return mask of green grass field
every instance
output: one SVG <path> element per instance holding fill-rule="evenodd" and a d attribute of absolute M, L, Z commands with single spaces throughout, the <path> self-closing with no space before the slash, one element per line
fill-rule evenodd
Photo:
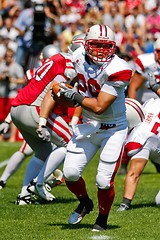
<path fill-rule="evenodd" d="M 84 172 L 84 177 L 86 181 L 89 194 L 94 203 L 94 211 L 87 215 L 79 225 L 72 226 L 68 225 L 68 218 L 70 214 L 78 204 L 78 202 L 66 187 L 64 183 L 51 191 L 56 196 L 57 200 L 54 204 L 33 205 L 19 206 L 15 205 L 15 201 L 18 194 L 20 192 L 26 166 L 29 160 L 30 159 L 25 160 L 18 172 L 13 175 L 9 180 L 6 186 L 3 190 L 0 190 L 0 240 L 61 240 L 102 240 L 106 239 L 125 240 L 156 240 L 160 239 L 160 229 L 159 225 L 160 219 L 160 208 L 157 208 L 155 204 L 155 196 L 160 187 L 160 174 L 157 174 L 153 165 L 149 162 L 142 176 L 134 199 L 132 203 L 132 209 L 125 212 L 117 212 L 117 209 L 122 200 L 124 176 L 116 176 L 115 183 L 116 196 L 110 214 L 108 221 L 108 228 L 105 232 L 97 233 L 92 232 L 91 229 L 98 214 L 95 180 L 96 168 L 98 161 L 98 155 L 96 155 Z M 20 147 L 21 143 L 14 143 L 0 142 L 0 163 L 7 159 Z M 0 168 L 0 176 L 5 168 L 4 167 Z"/>

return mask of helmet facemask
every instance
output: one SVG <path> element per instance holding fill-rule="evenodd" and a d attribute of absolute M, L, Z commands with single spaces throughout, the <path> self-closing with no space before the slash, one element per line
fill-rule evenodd
<path fill-rule="evenodd" d="M 155 61 L 158 62 L 159 66 L 160 64 L 160 49 L 155 49 L 154 51 L 155 57 Z"/>
<path fill-rule="evenodd" d="M 160 38 L 156 40 L 154 44 L 154 50 L 155 60 L 160 66 Z"/>
<path fill-rule="evenodd" d="M 111 61 L 113 56 L 115 53 L 116 47 L 116 43 L 114 41 L 106 40 L 102 40 L 93 39 L 89 40 L 86 40 L 85 45 L 86 54 L 90 57 L 93 62 L 98 64 L 102 64 L 106 62 L 110 62 Z"/>
<path fill-rule="evenodd" d="M 107 26 L 102 24 L 98 24 L 94 25 L 87 30 L 85 38 L 85 48 L 87 56 L 96 64 L 103 65 L 101 64 L 109 62 L 111 61 L 114 54 L 115 54 L 116 48 L 115 36 L 113 31 Z"/>

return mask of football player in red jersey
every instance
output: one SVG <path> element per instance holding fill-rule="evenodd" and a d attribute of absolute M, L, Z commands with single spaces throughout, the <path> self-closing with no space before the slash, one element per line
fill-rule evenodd
<path fill-rule="evenodd" d="M 80 203 L 70 216 L 69 221 L 70 224 L 76 224 L 80 222 L 86 214 L 93 210 L 93 203 L 88 194 L 84 180 L 82 176 L 84 169 L 100 148 L 100 155 L 96 178 L 96 182 L 98 193 L 98 201 L 99 213 L 92 230 L 95 231 L 102 231 L 107 229 L 107 223 L 108 217 L 114 198 L 114 178 L 119 165 L 124 142 L 126 138 L 128 127 L 125 110 L 125 90 L 129 83 L 132 73 L 132 71 L 127 62 L 120 58 L 115 54 L 116 46 L 115 37 L 113 31 L 106 25 L 97 24 L 90 27 L 86 33 L 84 46 L 75 50 L 72 56 L 75 69 L 78 74 L 78 93 L 74 89 L 70 89 L 61 85 L 61 89 L 60 93 L 69 100 L 79 103 L 82 107 L 83 124 L 79 124 L 74 127 L 74 133 L 67 146 L 67 152 L 64 163 L 63 171 L 68 189 L 76 196 Z"/>
<path fill-rule="evenodd" d="M 13 102 L 11 110 L 12 121 L 14 122 L 20 131 L 23 137 L 33 150 L 35 154 L 32 158 L 27 167 L 24 181 L 21 193 L 18 198 L 18 204 L 25 203 L 30 203 L 30 194 L 28 194 L 27 187 L 31 180 L 37 176 L 44 163 L 44 162 L 49 155 L 53 151 L 52 142 L 58 146 L 54 151 L 54 157 L 57 164 L 60 165 L 64 158 L 66 151 L 66 146 L 68 142 L 72 135 L 72 131 L 67 123 L 68 113 L 68 109 L 64 107 L 63 109 L 56 104 L 48 119 L 39 119 L 40 105 L 45 95 L 49 89 L 53 81 L 65 81 L 69 79 L 73 79 L 76 75 L 73 64 L 72 64 L 70 55 L 68 54 L 59 53 L 52 56 L 43 63 L 35 72 L 35 76 L 31 80 L 28 85 L 23 88 Z M 38 122 L 42 127 L 43 133 L 41 132 L 36 133 Z M 50 200 L 54 200 L 54 196 L 50 195 Z M 51 141 L 49 140 L 51 135 Z M 54 101 L 51 99 L 52 103 Z M 68 123 L 70 120 L 68 118 Z M 42 134 L 45 132 L 45 135 Z"/>
<path fill-rule="evenodd" d="M 50 151 L 52 151 L 50 147 L 50 133 L 51 135 L 51 141 L 59 147 L 59 148 L 54 151 L 54 158 L 56 158 L 55 165 L 52 164 L 53 172 L 57 166 L 61 164 L 64 158 L 66 145 L 70 138 L 72 134 L 72 130 L 67 123 L 73 122 L 72 120 L 68 115 L 68 108 L 60 106 L 53 101 L 50 94 L 50 89 L 46 95 L 48 95 L 52 103 L 52 108 L 53 110 L 48 117 L 48 121 L 41 116 L 39 117 L 40 110 L 39 107 L 44 96 L 52 82 L 52 81 L 55 76 L 59 79 L 64 81 L 68 78 L 70 79 L 74 78 L 75 74 L 74 68 L 71 62 L 71 58 L 70 54 L 57 54 L 55 58 L 54 57 L 46 60 L 38 69 L 34 70 L 27 71 L 27 78 L 32 81 L 25 88 L 17 98 L 14 103 L 13 112 L 17 109 L 23 107 L 29 110 L 30 113 L 26 116 L 31 117 L 29 122 L 25 121 L 26 117 L 22 114 L 21 110 L 18 114 L 16 113 L 15 119 L 18 120 L 18 124 L 22 132 L 23 137 L 28 140 L 34 151 L 36 151 L 35 156 L 31 160 L 27 168 L 23 184 L 21 193 L 18 197 L 17 204 L 22 205 L 31 203 L 30 194 L 28 194 L 27 187 L 31 180 L 36 177 L 44 163 L 43 161 Z M 50 200 L 54 199 L 54 196 L 47 192 L 47 196 L 43 195 L 46 189 L 41 185 L 42 192 L 41 197 L 45 198 L 46 200 Z M 42 50 L 43 59 L 55 51 L 51 51 L 51 46 L 49 45 L 49 51 L 50 52 L 46 53 L 47 47 Z M 39 127 L 37 130 L 37 135 L 34 131 L 34 129 L 39 122 Z M 77 112 L 76 114 L 76 122 L 74 119 L 74 124 L 78 122 Z M 77 47 L 79 47 L 80 42 L 75 43 Z M 53 58 L 55 63 L 53 68 Z M 18 115 L 22 117 L 22 119 L 19 119 Z M 29 94 L 33 101 L 29 98 Z M 38 140 L 34 142 L 34 138 Z M 42 155 L 40 159 L 38 155 Z M 46 180 L 48 176 L 44 176 Z M 57 76 L 58 72 L 61 75 Z M 44 173 L 49 174 L 48 171 Z M 57 72 L 54 72 L 56 68 Z M 45 151 L 42 151 L 44 147 Z M 49 84 L 46 86 L 47 82 Z M 23 117 L 25 118 L 23 122 Z M 42 144 L 42 148 L 40 147 Z"/>

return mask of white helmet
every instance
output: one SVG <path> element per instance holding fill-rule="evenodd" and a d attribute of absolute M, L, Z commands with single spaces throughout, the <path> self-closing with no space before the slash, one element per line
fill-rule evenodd
<path fill-rule="evenodd" d="M 144 120 L 144 114 L 143 107 L 137 100 L 130 98 L 125 98 L 126 114 L 127 119 L 128 123 L 128 129 L 129 131 L 137 125 Z"/>
<path fill-rule="evenodd" d="M 83 33 L 81 34 L 75 35 L 72 39 L 70 45 L 68 47 L 68 53 L 72 54 L 76 49 L 82 46 L 84 46 L 84 42 L 85 34 Z"/>
<path fill-rule="evenodd" d="M 42 49 L 42 51 L 40 55 L 40 60 L 42 60 L 40 61 L 45 60 L 53 55 L 58 53 L 59 51 L 59 49 L 52 44 L 50 44 L 46 46 Z"/>
<path fill-rule="evenodd" d="M 94 63 L 99 64 L 104 64 L 102 63 L 107 62 L 111 61 L 112 58 L 115 53 L 116 47 L 115 36 L 113 32 L 108 26 L 100 24 L 96 24 L 98 25 L 94 25 L 87 30 L 85 38 L 85 49 L 88 56 L 92 59 Z"/>
<path fill-rule="evenodd" d="M 155 59 L 160 65 L 160 38 L 156 40 L 154 44 L 154 51 L 155 55 Z"/>

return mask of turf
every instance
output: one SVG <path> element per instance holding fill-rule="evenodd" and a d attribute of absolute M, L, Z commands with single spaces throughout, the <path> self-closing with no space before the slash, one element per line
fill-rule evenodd
<path fill-rule="evenodd" d="M 18 206 L 14 204 L 17 196 L 20 191 L 25 171 L 29 158 L 25 160 L 18 172 L 13 175 L 9 180 L 5 188 L 0 191 L 0 240 L 50 240 L 94 240 L 98 239 L 133 240 L 158 240 L 160 235 L 160 229 L 159 225 L 160 217 L 160 209 L 155 206 L 155 196 L 160 187 L 159 182 L 160 175 L 156 173 L 154 166 L 149 162 L 141 178 L 135 197 L 133 201 L 131 210 L 124 212 L 116 212 L 121 202 L 123 191 L 124 176 L 116 175 L 115 184 L 116 196 L 110 214 L 108 221 L 108 228 L 105 232 L 97 233 L 92 232 L 91 229 L 98 213 L 97 202 L 97 193 L 95 183 L 96 167 L 98 163 L 98 153 L 87 167 L 84 173 L 84 177 L 86 180 L 88 192 L 94 203 L 94 211 L 87 215 L 79 225 L 70 226 L 67 221 L 70 214 L 78 204 L 78 202 L 73 195 L 69 192 L 64 183 L 51 191 L 58 198 L 54 204 L 31 205 L 23 206 Z M 20 147 L 21 143 L 14 143 L 0 142 L 0 162 L 1 162 L 7 159 Z M 4 171 L 4 166 L 0 170 L 0 174 Z"/>

